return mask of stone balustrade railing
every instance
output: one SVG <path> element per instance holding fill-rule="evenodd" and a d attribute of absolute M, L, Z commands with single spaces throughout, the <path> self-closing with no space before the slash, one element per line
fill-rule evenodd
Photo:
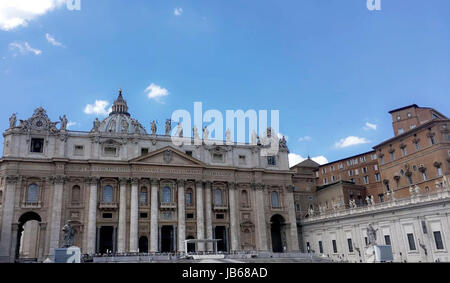
<path fill-rule="evenodd" d="M 307 223 L 316 221 L 329 219 L 337 217 L 343 217 L 356 214 L 361 214 L 369 212 L 374 212 L 383 210 L 391 208 L 399 208 L 403 206 L 408 206 L 408 205 L 424 203 L 442 199 L 450 198 L 450 189 L 447 188 L 433 193 L 414 193 L 409 197 L 399 199 L 390 197 L 392 198 L 386 201 L 381 203 L 377 203 L 373 205 L 367 205 L 361 206 L 354 208 L 349 208 L 343 207 L 330 210 L 321 213 L 316 211 L 314 215 L 306 217 L 301 220 L 302 223 Z"/>

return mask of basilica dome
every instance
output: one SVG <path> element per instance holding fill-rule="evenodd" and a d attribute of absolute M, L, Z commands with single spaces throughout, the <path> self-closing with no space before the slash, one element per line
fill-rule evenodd
<path fill-rule="evenodd" d="M 100 124 L 99 128 L 99 132 L 108 133 L 133 134 L 146 135 L 147 133 L 144 127 L 136 120 L 132 118 L 128 111 L 127 103 L 123 98 L 122 94 L 122 90 L 119 90 L 119 96 L 114 102 L 112 107 L 112 111 L 109 115 L 109 117 L 105 118 Z"/>

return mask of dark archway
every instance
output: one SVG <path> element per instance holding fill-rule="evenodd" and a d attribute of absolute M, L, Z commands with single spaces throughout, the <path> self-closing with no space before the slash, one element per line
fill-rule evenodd
<path fill-rule="evenodd" d="M 145 236 L 141 236 L 139 239 L 139 252 L 144 253 L 148 253 L 148 238 Z"/>
<path fill-rule="evenodd" d="M 215 239 L 221 240 L 217 242 L 217 251 L 220 252 L 227 252 L 228 249 L 227 244 L 227 240 L 226 227 L 224 226 L 216 226 L 214 230 L 215 234 Z"/>
<path fill-rule="evenodd" d="M 112 226 L 103 226 L 101 227 L 100 228 L 100 236 L 99 251 L 101 254 L 105 254 L 108 252 L 114 252 L 114 245 L 113 241 L 114 235 L 114 227 Z"/>
<path fill-rule="evenodd" d="M 195 245 L 196 247 L 195 243 L 188 243 L 187 246 L 187 251 L 188 253 L 195 252 L 196 250 Z M 196 239 L 192 236 L 189 236 L 185 239 L 188 240 Z"/>
<path fill-rule="evenodd" d="M 161 252 L 173 252 L 174 250 L 174 244 L 173 246 L 174 240 L 174 227 L 172 226 L 162 226 L 161 229 Z"/>
<path fill-rule="evenodd" d="M 272 251 L 275 253 L 280 253 L 284 252 L 284 245 L 285 247 L 283 236 L 284 231 L 283 231 L 285 223 L 285 220 L 281 215 L 277 214 L 270 219 L 271 223 L 271 229 L 272 247 Z"/>
<path fill-rule="evenodd" d="M 39 223 L 43 222 L 40 216 L 40 215 L 34 212 L 26 212 L 20 217 L 18 222 L 19 222 L 17 234 L 16 245 L 15 256 L 15 260 L 19 260 L 20 256 L 20 252 L 22 235 L 24 231 L 24 227 L 27 222 L 32 221 L 36 221 Z M 39 245 L 39 243 L 36 244 Z"/>

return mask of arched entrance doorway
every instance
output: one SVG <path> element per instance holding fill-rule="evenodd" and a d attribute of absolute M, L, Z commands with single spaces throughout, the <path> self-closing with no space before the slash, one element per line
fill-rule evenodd
<path fill-rule="evenodd" d="M 219 240 L 221 240 L 217 242 L 217 251 L 220 252 L 226 252 L 228 251 L 227 238 L 226 227 L 224 226 L 216 226 L 214 230 L 214 238 Z"/>
<path fill-rule="evenodd" d="M 187 252 L 190 253 L 194 253 L 195 251 L 195 243 L 188 243 L 187 246 Z M 186 239 L 187 240 L 189 240 L 196 239 L 192 236 L 188 236 Z"/>
<path fill-rule="evenodd" d="M 139 239 L 139 252 L 144 253 L 148 253 L 148 238 L 145 236 L 141 236 Z"/>
<path fill-rule="evenodd" d="M 161 252 L 173 252 L 174 250 L 174 227 L 172 226 L 162 226 L 161 229 Z"/>
<path fill-rule="evenodd" d="M 271 229 L 272 247 L 272 251 L 276 253 L 280 253 L 284 252 L 287 247 L 285 236 L 285 220 L 281 215 L 277 214 L 270 219 L 271 223 Z"/>
<path fill-rule="evenodd" d="M 40 225 L 39 225 L 42 221 L 41 217 L 37 213 L 33 212 L 25 212 L 19 219 L 19 223 L 17 233 L 15 256 L 15 261 L 37 261 L 39 257 L 39 243 Z"/>

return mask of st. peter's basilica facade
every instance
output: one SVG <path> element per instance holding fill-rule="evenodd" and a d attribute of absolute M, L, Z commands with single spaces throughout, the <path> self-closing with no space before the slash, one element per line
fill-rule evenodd
<path fill-rule="evenodd" d="M 63 236 L 62 228 L 69 221 L 75 229 L 75 245 L 81 248 L 83 254 L 114 253 L 146 253 L 185 252 L 184 239 L 218 239 L 217 249 L 224 252 L 245 251 L 299 251 L 292 181 L 288 163 L 288 149 L 283 145 L 276 156 L 261 156 L 262 145 L 227 143 L 223 145 L 204 143 L 175 146 L 166 127 L 166 134 L 158 134 L 156 125 L 152 124 L 150 133 L 128 113 L 128 107 L 120 92 L 109 116 L 102 121 L 96 120 L 90 132 L 67 131 L 67 117 L 62 117 L 60 126 L 50 120 L 42 107 L 37 108 L 31 118 L 16 123 L 15 114 L 11 119 L 9 129 L 4 132 L 4 146 L 3 157 L 0 161 L 0 262 L 11 262 L 22 257 L 42 260 L 52 256 L 55 248 L 62 246 Z M 213 251 L 212 242 L 188 246 L 189 251 L 203 252 Z"/>

